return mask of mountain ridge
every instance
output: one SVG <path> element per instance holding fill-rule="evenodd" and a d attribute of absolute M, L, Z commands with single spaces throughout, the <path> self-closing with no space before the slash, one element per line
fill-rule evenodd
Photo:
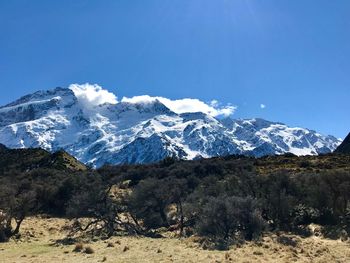
<path fill-rule="evenodd" d="M 5 172 L 16 170 L 16 171 L 27 172 L 39 168 L 45 168 L 61 170 L 70 171 L 83 171 L 87 170 L 86 166 L 64 151 L 60 150 L 56 152 L 51 153 L 45 150 L 40 148 L 20 149 L 9 149 L 4 145 L 0 143 L 0 173 L 2 174 Z"/>
<path fill-rule="evenodd" d="M 340 145 L 336 148 L 335 153 L 350 154 L 350 133 L 349 133 Z"/>
<path fill-rule="evenodd" d="M 235 154 L 240 154 L 257 157 L 290 152 L 297 155 L 313 155 L 332 152 L 340 144 L 340 140 L 332 136 L 324 136 L 312 130 L 295 127 L 290 127 L 280 122 L 272 122 L 259 118 L 247 119 L 217 118 L 203 112 L 189 112 L 175 113 L 157 99 L 145 102 L 132 102 L 124 101 L 113 103 L 88 103 L 75 94 L 72 89 L 59 87 L 52 90 L 40 91 L 24 96 L 19 99 L 0 108 L 0 142 L 10 148 L 35 148 L 39 147 L 52 152 L 63 149 L 84 163 L 98 167 L 105 164 L 140 163 L 156 162 L 167 157 L 172 157 L 183 159 L 205 158 Z"/>

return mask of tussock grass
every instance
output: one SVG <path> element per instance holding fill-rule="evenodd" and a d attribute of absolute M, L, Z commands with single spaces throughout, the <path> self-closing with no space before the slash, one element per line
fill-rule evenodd
<path fill-rule="evenodd" d="M 74 252 L 81 252 L 83 250 L 84 246 L 82 243 L 77 243 L 74 248 L 73 251 Z"/>
<path fill-rule="evenodd" d="M 107 245 L 107 247 L 114 247 L 115 246 L 112 242 L 108 242 Z"/>
<path fill-rule="evenodd" d="M 96 252 L 94 250 L 91 246 L 87 246 L 86 248 L 85 246 L 84 253 L 88 254 L 92 254 Z"/>

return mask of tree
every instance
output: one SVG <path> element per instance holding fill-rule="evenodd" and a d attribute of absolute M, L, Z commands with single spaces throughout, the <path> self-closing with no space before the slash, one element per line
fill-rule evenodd
<path fill-rule="evenodd" d="M 263 176 L 259 177 L 261 188 L 259 197 L 263 202 L 263 208 L 264 206 L 263 214 L 266 219 L 271 221 L 273 227 L 290 230 L 291 223 L 293 219 L 291 216 L 293 211 L 293 207 L 297 204 L 296 199 L 297 191 L 296 186 L 289 176 L 284 172 L 278 173 L 267 176 Z"/>
<path fill-rule="evenodd" d="M 20 226 L 27 215 L 34 209 L 35 205 L 35 193 L 32 189 L 30 181 L 24 180 L 22 182 L 14 181 L 10 182 L 10 179 L 6 178 L 3 178 L 0 183 L 0 242 L 5 242 L 11 237 L 18 234 L 20 230 Z M 12 221 L 15 221 L 15 228 L 12 227 Z"/>
<path fill-rule="evenodd" d="M 263 229 L 265 224 L 258 206 L 258 202 L 250 197 L 244 198 L 233 196 L 229 197 L 224 195 L 217 197 L 211 197 L 208 201 L 202 208 L 198 217 L 196 228 L 199 234 L 203 236 L 207 236 L 211 238 L 216 242 L 225 242 L 227 243 L 238 238 L 248 239 L 250 240 L 259 236 Z"/>
<path fill-rule="evenodd" d="M 72 233 L 80 231 L 86 231 L 94 235 L 105 235 L 109 237 L 120 231 L 126 231 L 130 233 L 133 233 L 138 230 L 131 224 L 122 220 L 121 217 L 121 213 L 125 212 L 122 202 L 113 195 L 113 187 L 116 185 L 112 182 L 104 182 L 99 175 L 94 175 L 93 177 L 87 178 L 79 190 L 76 191 L 69 203 L 67 210 L 67 215 L 76 219 L 75 223 L 73 226 Z M 88 223 L 84 224 L 78 220 L 82 217 L 88 217 L 89 219 Z"/>
<path fill-rule="evenodd" d="M 337 217 L 345 215 L 349 206 L 350 200 L 350 173 L 345 171 L 334 171 L 330 172 L 326 172 L 321 175 L 321 179 L 326 189 L 325 189 L 329 195 L 330 200 L 330 204 L 333 214 Z"/>
<path fill-rule="evenodd" d="M 182 232 L 184 224 L 183 203 L 186 196 L 187 187 L 186 185 L 186 181 L 181 179 L 175 179 L 171 180 L 170 178 L 162 179 L 149 178 L 139 182 L 139 183 L 132 191 L 128 199 L 128 208 L 131 214 L 136 221 L 142 221 L 144 227 L 147 229 L 162 227 L 169 227 L 172 222 L 168 215 L 171 205 L 175 205 L 176 211 L 175 221 L 179 224 L 181 234 Z"/>

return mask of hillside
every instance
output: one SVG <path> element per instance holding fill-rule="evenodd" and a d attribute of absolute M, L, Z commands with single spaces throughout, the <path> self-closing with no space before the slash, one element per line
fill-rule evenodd
<path fill-rule="evenodd" d="M 339 145 L 335 151 L 335 153 L 337 153 L 350 154 L 350 133 L 349 133 L 342 143 Z"/>
<path fill-rule="evenodd" d="M 0 175 L 0 208 L 3 212 L 0 224 L 0 253 L 12 261 L 23 262 L 29 258 L 39 262 L 46 262 L 48 258 L 55 258 L 59 261 L 78 262 L 114 261 L 119 262 L 152 262 L 156 261 L 197 262 L 233 261 L 246 262 L 247 257 L 253 262 L 279 261 L 322 262 L 326 260 L 331 261 L 346 262 L 348 257 L 347 250 L 350 233 L 349 209 L 350 173 L 350 155 L 330 154 L 315 156 L 295 156 L 291 154 L 258 158 L 237 155 L 187 161 L 168 158 L 158 163 L 143 165 L 104 166 L 96 170 L 67 170 L 67 161 L 72 166 L 71 157 L 63 152 L 52 154 L 40 149 L 10 150 L 0 145 L 3 163 L 12 170 Z M 81 243 L 93 249 L 89 253 L 72 251 Z M 23 226 L 15 233 L 12 226 L 8 226 L 9 220 Z M 32 161 L 20 162 L 16 164 L 16 160 L 25 160 L 30 156 Z"/>
<path fill-rule="evenodd" d="M 67 153 L 63 151 L 59 151 L 54 153 L 51 153 L 45 150 L 37 148 L 21 149 L 9 149 L 3 145 L 0 144 L 0 174 L 12 170 L 23 172 L 28 171 L 39 168 L 45 168 L 61 170 L 83 171 L 86 170 L 85 165 L 81 163 L 73 157 Z"/>

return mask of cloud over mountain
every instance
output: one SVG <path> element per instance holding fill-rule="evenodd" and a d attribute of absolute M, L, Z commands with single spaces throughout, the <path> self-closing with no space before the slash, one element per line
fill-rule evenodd
<path fill-rule="evenodd" d="M 88 108 L 92 106 L 95 106 L 100 105 L 106 103 L 116 104 L 118 102 L 117 97 L 116 95 L 96 84 L 91 85 L 93 84 L 85 83 L 87 84 L 71 84 L 69 87 L 74 93 L 78 100 L 81 104 Z"/>
<path fill-rule="evenodd" d="M 206 103 L 197 99 L 188 98 L 173 100 L 162 97 L 138 96 L 131 98 L 124 98 L 119 102 L 114 94 L 97 85 L 84 84 L 82 85 L 74 84 L 67 88 L 56 88 L 52 90 L 40 91 L 25 96 L 7 105 L 0 108 L 0 142 L 10 148 L 43 148 L 49 151 L 65 150 L 81 161 L 97 167 L 102 166 L 107 163 L 111 164 L 134 163 L 150 163 L 159 161 L 167 157 L 186 159 L 204 158 L 237 154 L 256 156 L 279 154 L 290 152 L 297 155 L 310 155 L 332 152 L 341 142 L 332 136 L 324 136 L 314 131 L 303 128 L 291 127 L 281 123 L 258 119 L 213 118 L 212 116 L 229 115 L 234 112 L 235 107 L 231 105 L 222 106 L 216 99 Z M 172 111 L 166 110 L 162 103 Z M 193 112 L 202 112 L 202 114 L 193 114 Z"/>
<path fill-rule="evenodd" d="M 157 100 L 159 101 L 167 107 L 174 112 L 179 114 L 183 113 L 194 112 L 202 112 L 208 114 L 212 116 L 218 116 L 220 115 L 229 116 L 233 114 L 237 107 L 232 105 L 221 106 L 215 99 L 210 105 L 200 100 L 196 99 L 188 98 L 173 100 L 167 98 L 161 97 L 153 97 L 146 95 L 142 96 L 136 96 L 131 98 L 125 97 L 122 98 L 122 102 L 137 103 L 148 103 L 153 102 Z"/>
<path fill-rule="evenodd" d="M 157 97 L 152 97 L 148 95 L 141 95 L 143 96 L 125 97 L 122 98 L 121 102 L 136 103 L 145 103 L 143 104 L 151 103 L 157 100 L 163 104 L 167 107 L 172 111 L 178 114 L 192 112 L 202 112 L 210 115 L 215 117 L 220 115 L 225 116 L 229 116 L 233 114 L 237 108 L 236 106 L 229 104 L 225 105 L 221 105 L 221 103 L 216 100 L 212 100 L 210 103 L 206 103 L 198 99 L 188 98 L 179 99 L 173 100 L 163 97 L 155 96 Z M 71 84 L 69 87 L 74 93 L 78 100 L 80 104 L 84 105 L 85 108 L 89 108 L 106 103 L 117 104 L 118 100 L 116 95 L 109 91 L 96 84 L 91 84 L 88 83 L 84 84 Z"/>

